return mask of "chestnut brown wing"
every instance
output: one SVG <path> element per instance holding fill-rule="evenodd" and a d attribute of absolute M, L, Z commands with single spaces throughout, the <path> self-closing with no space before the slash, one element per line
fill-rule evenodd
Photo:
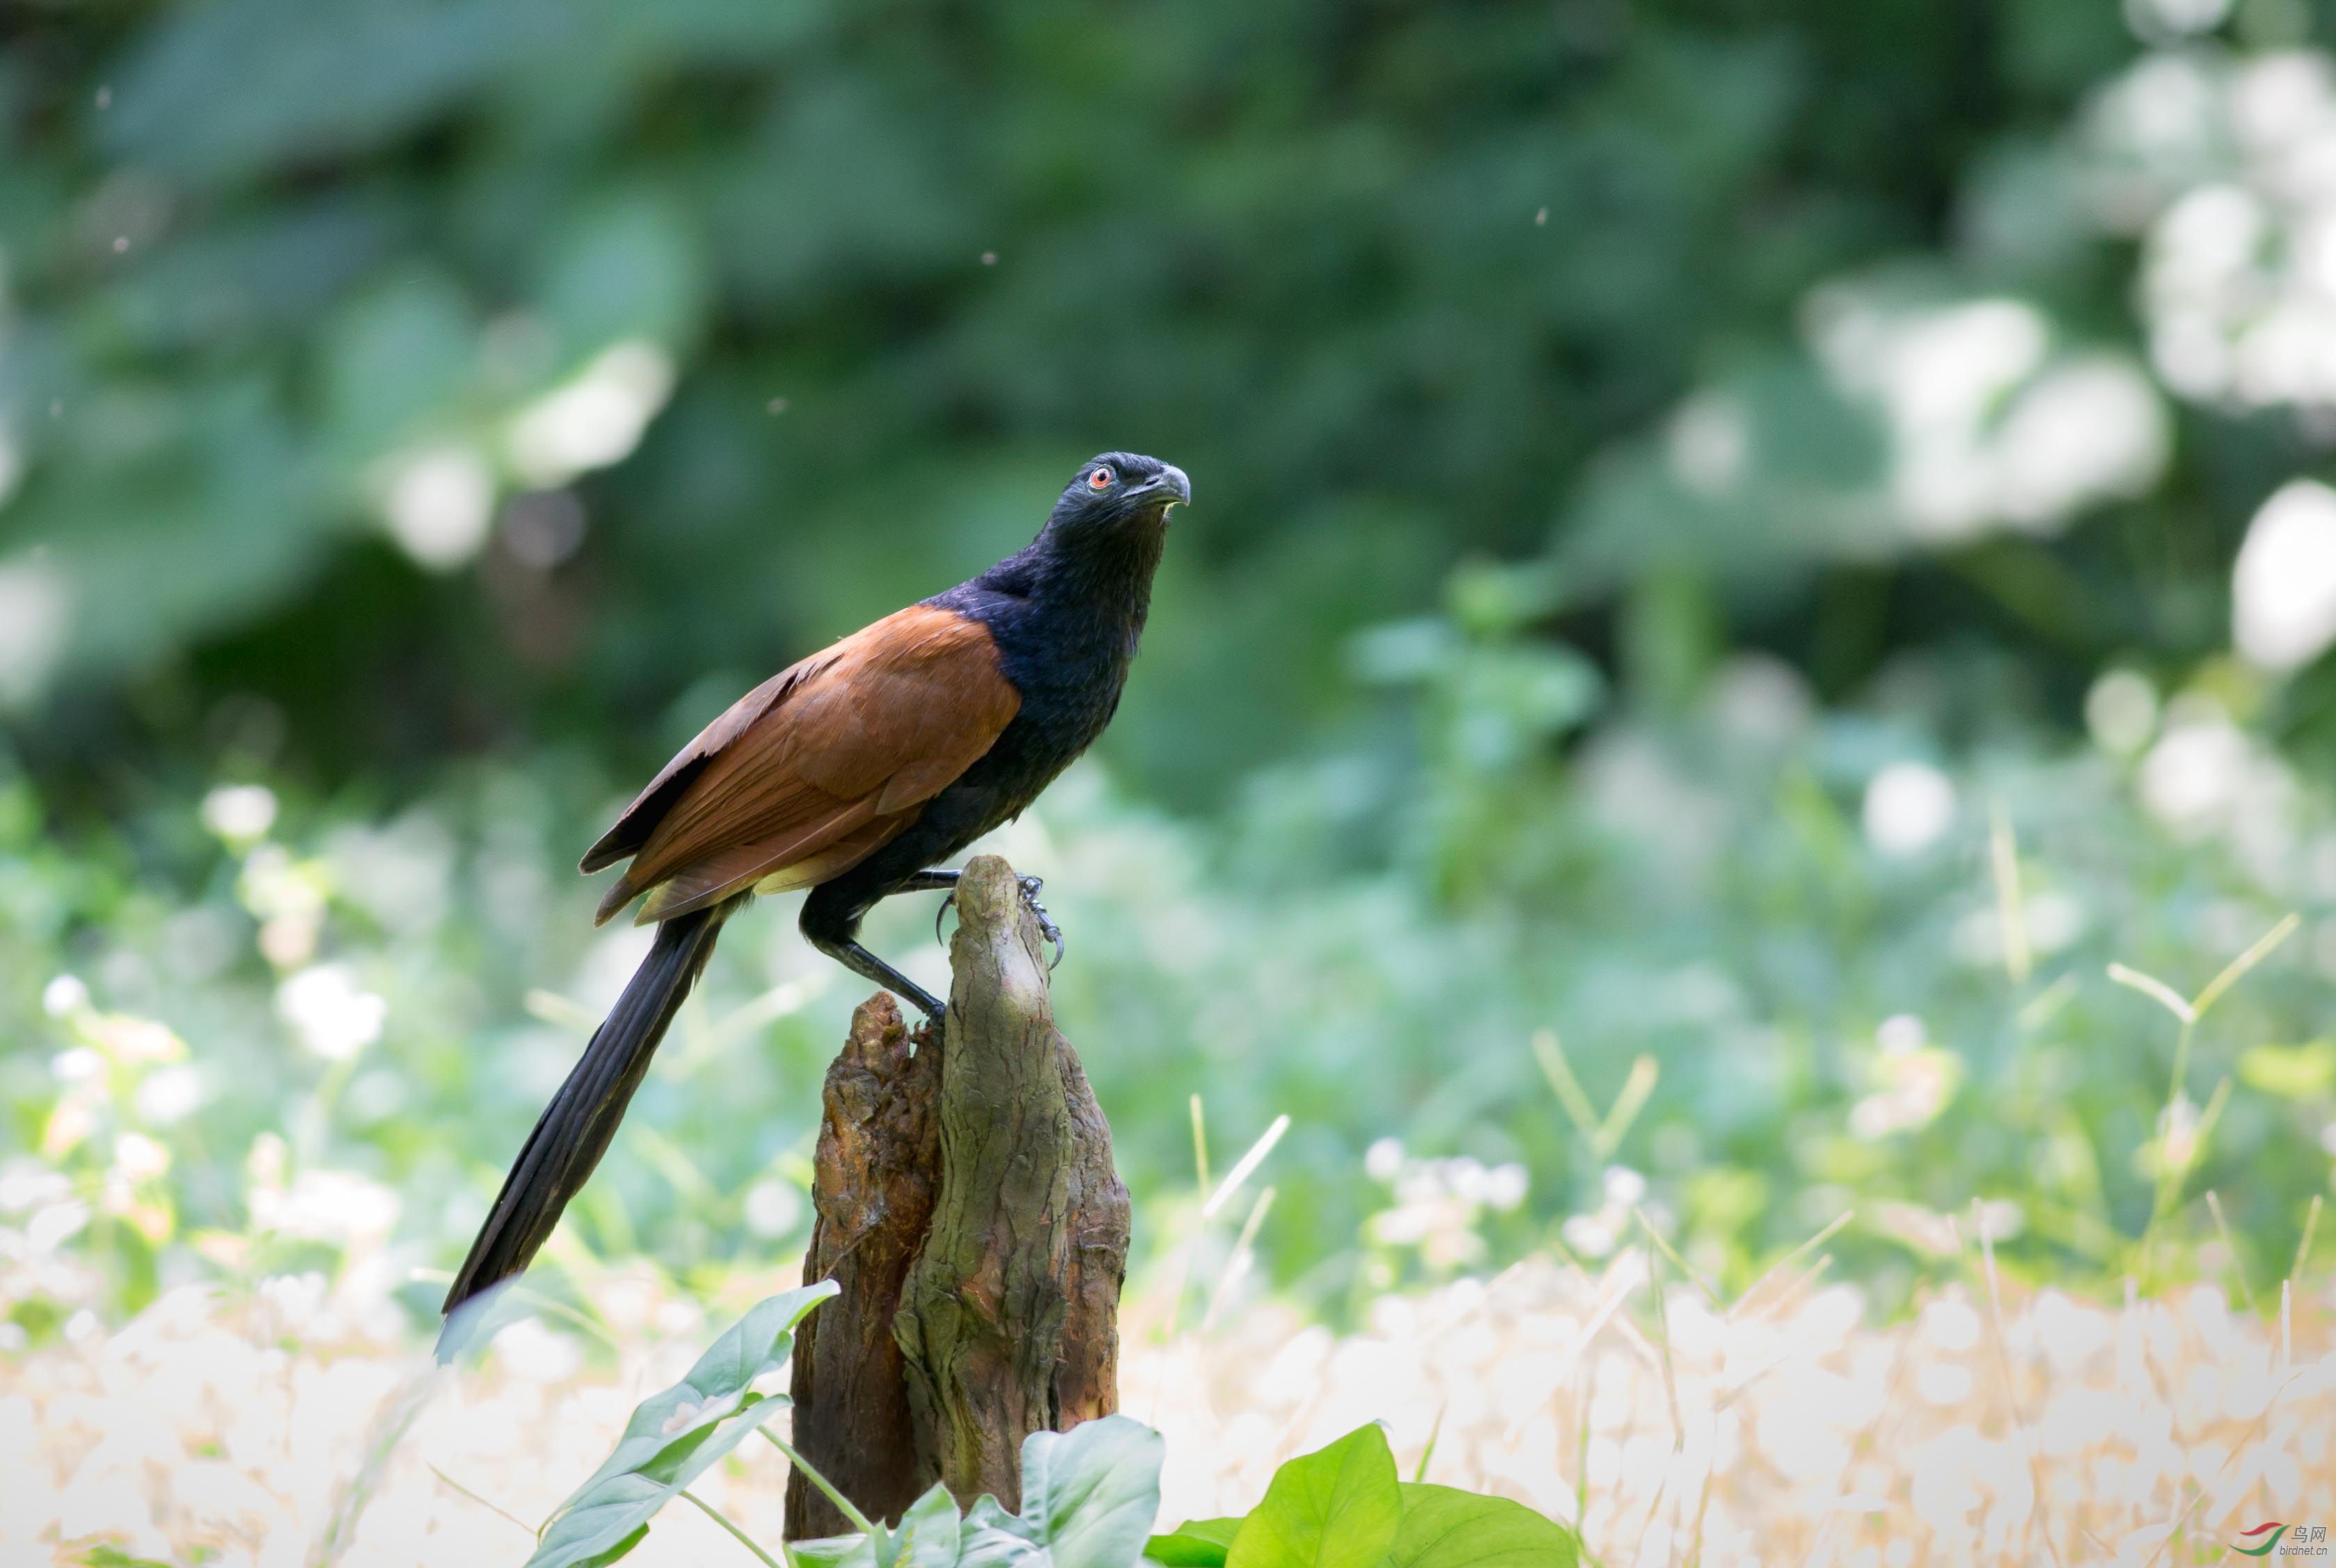
<path fill-rule="evenodd" d="M 908 827 L 924 805 L 988 750 L 1019 708 L 1019 694 L 1004 675 L 988 627 L 945 609 L 919 605 L 888 617 L 774 676 L 716 720 L 657 777 L 585 859 L 588 869 L 631 854 L 632 863 L 599 907 L 604 921 L 645 891 L 642 923 L 671 918 L 764 882 L 802 886 L 839 875 Z"/>

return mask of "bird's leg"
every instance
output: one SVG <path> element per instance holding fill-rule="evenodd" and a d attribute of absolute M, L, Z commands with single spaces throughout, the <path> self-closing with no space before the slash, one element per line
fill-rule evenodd
<path fill-rule="evenodd" d="M 812 899 L 806 901 L 798 926 L 803 935 L 815 948 L 858 974 L 907 1000 L 937 1024 L 943 1019 L 947 1005 L 856 941 L 861 910 L 824 907 L 816 890 Z"/>
<path fill-rule="evenodd" d="M 1049 970 L 1058 967 L 1066 950 L 1065 937 L 1038 896 L 1043 888 L 1043 879 L 1033 876 L 1017 876 L 1024 905 L 1031 912 L 1044 938 L 1056 948 Z M 941 941 L 940 924 L 954 904 L 954 889 L 962 874 L 957 870 L 935 868 L 919 871 L 891 891 L 898 893 L 942 889 L 951 890 L 937 910 L 935 920 L 936 941 Z"/>
<path fill-rule="evenodd" d="M 810 939 L 820 951 L 855 973 L 910 1002 L 937 1023 L 942 1021 L 947 1005 L 856 941 L 831 942 L 813 935 Z"/>

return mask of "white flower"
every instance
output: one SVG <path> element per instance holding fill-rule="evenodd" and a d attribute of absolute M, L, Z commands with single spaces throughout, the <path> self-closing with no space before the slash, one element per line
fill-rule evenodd
<path fill-rule="evenodd" d="M 151 1123 L 163 1127 L 180 1120 L 193 1110 L 201 1099 L 201 1080 L 193 1068 L 180 1066 L 161 1069 L 137 1089 L 134 1103 L 139 1115 Z"/>
<path fill-rule="evenodd" d="M 676 373 L 670 356 L 657 345 L 640 340 L 627 340 L 602 353 L 574 380 L 545 395 L 516 416 L 509 433 L 509 458 L 522 478 L 540 488 L 563 484 L 579 473 L 618 462 L 631 451 L 672 391 Z"/>
<path fill-rule="evenodd" d="M 206 828 L 231 843 L 248 843 L 264 837 L 275 821 L 278 808 L 277 798 L 271 790 L 258 784 L 217 787 L 205 796 L 200 813 Z"/>
<path fill-rule="evenodd" d="M 2282 488 L 2263 505 L 2252 521 L 2233 570 L 2234 634 L 2239 652 L 2263 668 L 2283 673 L 2312 662 L 2336 639 L 2336 490 L 2312 480 L 2297 479 Z"/>
<path fill-rule="evenodd" d="M 329 1061 L 347 1060 L 381 1036 L 387 1005 L 381 996 L 360 989 L 346 965 L 330 963 L 312 966 L 290 976 L 277 988 L 277 1011 L 297 1031 L 308 1050 Z"/>
<path fill-rule="evenodd" d="M 1484 1187 L 1484 1202 L 1493 1209 L 1503 1212 L 1514 1211 L 1523 1202 L 1529 1188 L 1528 1172 L 1522 1164 L 1508 1161 L 1487 1171 Z"/>
<path fill-rule="evenodd" d="M 1866 837 L 1878 852 L 1894 857 L 1911 857 L 1932 846 L 1952 824 L 1956 803 L 1955 789 L 1947 777 L 1936 769 L 1919 762 L 1900 762 L 1883 769 L 1870 782 L 1864 802 L 1863 819 Z"/>
<path fill-rule="evenodd" d="M 495 476 L 482 457 L 466 446 L 428 447 L 400 455 L 384 464 L 377 480 L 384 519 L 391 535 L 414 560 L 429 569 L 445 571 L 462 566 L 476 555 L 487 538 L 496 492 Z"/>
<path fill-rule="evenodd" d="M 1566 1245 L 1574 1252 L 1589 1258 L 1603 1258 L 1614 1250 L 1618 1238 L 1614 1228 L 1601 1215 L 1574 1215 L 1566 1220 L 1562 1228 L 1562 1236 Z"/>
<path fill-rule="evenodd" d="M 394 1228 L 401 1205 L 394 1190 L 354 1173 L 312 1168 L 302 1172 L 288 1188 L 263 1181 L 255 1181 L 247 1197 L 255 1230 L 328 1242 L 352 1249 L 380 1243 Z"/>
<path fill-rule="evenodd" d="M 1644 1176 L 1630 1167 L 1619 1165 L 1607 1167 L 1602 1177 L 1603 1195 L 1608 1205 L 1626 1209 L 1638 1204 L 1645 1197 L 1648 1188 Z"/>
<path fill-rule="evenodd" d="M 148 1180 L 164 1174 L 170 1163 L 170 1150 L 151 1138 L 134 1132 L 122 1134 L 116 1141 L 115 1165 L 123 1176 L 132 1182 Z"/>
<path fill-rule="evenodd" d="M 92 1004 L 91 995 L 85 982 L 71 973 L 61 973 L 51 980 L 44 989 L 42 1000 L 44 1011 L 53 1018 L 63 1018 L 88 1009 Z"/>

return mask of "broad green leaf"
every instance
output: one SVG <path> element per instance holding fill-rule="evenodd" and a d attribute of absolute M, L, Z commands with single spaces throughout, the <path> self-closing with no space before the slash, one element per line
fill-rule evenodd
<path fill-rule="evenodd" d="M 961 1540 L 960 1568 L 1043 1568 L 1048 1561 L 1043 1545 L 1025 1521 L 1006 1510 L 992 1495 L 979 1496 L 964 1516 Z"/>
<path fill-rule="evenodd" d="M 526 1568 L 591 1568 L 620 1559 L 645 1534 L 647 1522 L 666 1503 L 788 1401 L 784 1396 L 758 1396 L 749 1387 L 755 1379 L 785 1366 L 793 1350 L 792 1330 L 818 1302 L 836 1293 L 839 1287 L 829 1280 L 764 1300 L 716 1340 L 681 1381 L 637 1407 L 612 1456 L 557 1511 Z"/>
<path fill-rule="evenodd" d="M 694 335 L 704 305 L 700 286 L 706 268 L 692 240 L 689 222 L 668 201 L 644 189 L 594 205 L 556 237 L 556 251 L 535 303 L 569 363 L 576 363 L 622 340 L 638 337 L 673 349 Z"/>
<path fill-rule="evenodd" d="M 1027 1438 L 1022 1450 L 1023 1514 L 1010 1515 L 991 1495 L 979 1498 L 965 1516 L 959 1562 L 962 1568 L 1130 1568 L 1144 1549 L 1159 1506 L 1158 1480 L 1164 1446 L 1158 1433 L 1130 1418 L 1114 1415 L 1085 1423 L 1066 1433 L 1037 1432 Z"/>
<path fill-rule="evenodd" d="M 1434 1485 L 1405 1483 L 1400 1488 L 1404 1512 L 1395 1540 L 1384 1560 L 1384 1568 L 1572 1568 L 1578 1559 L 1577 1544 L 1572 1531 L 1516 1502 Z"/>
<path fill-rule="evenodd" d="M 938 1483 L 904 1513 L 892 1539 L 898 1551 L 891 1568 L 954 1568 L 959 1558 L 961 1526 L 959 1512 L 946 1486 Z"/>
<path fill-rule="evenodd" d="M 855 1533 L 850 1534 L 788 1543 L 786 1549 L 790 1560 L 801 1568 L 878 1568 L 871 1537 L 864 1534 Z"/>
<path fill-rule="evenodd" d="M 1223 1568 L 1231 1543 L 1243 1521 L 1240 1517 L 1186 1522 L 1173 1532 L 1152 1536 L 1146 1545 L 1144 1557 L 1170 1568 Z"/>
<path fill-rule="evenodd" d="M 880 1525 L 877 1536 L 859 1533 L 792 1543 L 787 1549 L 796 1563 L 813 1568 L 955 1568 L 959 1555 L 960 1518 L 953 1499 L 944 1485 L 936 1484 L 904 1513 L 897 1527 L 888 1532 Z"/>
<path fill-rule="evenodd" d="M 644 1522 L 610 1547 L 582 1560 L 575 1568 L 605 1568 L 628 1554 L 647 1537 L 649 1526 Z"/>
<path fill-rule="evenodd" d="M 1403 1510 L 1396 1467 L 1382 1428 L 1372 1423 L 1313 1454 L 1290 1460 L 1279 1469 L 1259 1507 L 1245 1519 L 1228 1552 L 1225 1568 L 1377 1568 L 1397 1534 Z"/>

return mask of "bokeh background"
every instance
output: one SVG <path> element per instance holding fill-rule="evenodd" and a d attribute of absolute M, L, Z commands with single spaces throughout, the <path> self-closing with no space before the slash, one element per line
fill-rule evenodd
<path fill-rule="evenodd" d="M 813 5 L 750 0 L 217 0 L 181 5 L 28 0 L 0 19 L 0 1359 L 77 1342 L 196 1282 L 398 1341 L 420 1335 L 516 1144 L 644 945 L 634 931 L 594 932 L 574 857 L 673 746 L 772 669 L 1021 545 L 1078 460 L 1128 446 L 1191 471 L 1144 653 L 1113 731 L 1002 843 L 1071 932 L 1057 1002 L 1110 1113 L 1138 1208 L 1137 1252 L 1219 1292 L 1350 1323 L 1381 1293 L 1547 1253 L 1598 1266 L 1646 1226 L 1726 1288 L 1854 1209 L 1829 1246 L 1883 1319 L 1961 1260 L 1977 1203 L 2007 1272 L 2114 1300 L 2126 1275 L 2275 1294 L 2336 1155 L 2336 13 L 2306 0 L 1416 4 Z M 550 1281 L 644 1267 L 684 1297 L 798 1254 L 819 1078 L 863 988 L 800 944 L 786 899 L 739 920 L 558 1245 Z M 1282 1115 L 1290 1129 L 1192 1263 L 1194 1095 L 1217 1174 Z M 2190 1029 L 2112 963 L 2188 997 L 2269 933 L 2281 940 Z M 921 975 L 941 973 L 924 899 L 873 926 Z"/>

